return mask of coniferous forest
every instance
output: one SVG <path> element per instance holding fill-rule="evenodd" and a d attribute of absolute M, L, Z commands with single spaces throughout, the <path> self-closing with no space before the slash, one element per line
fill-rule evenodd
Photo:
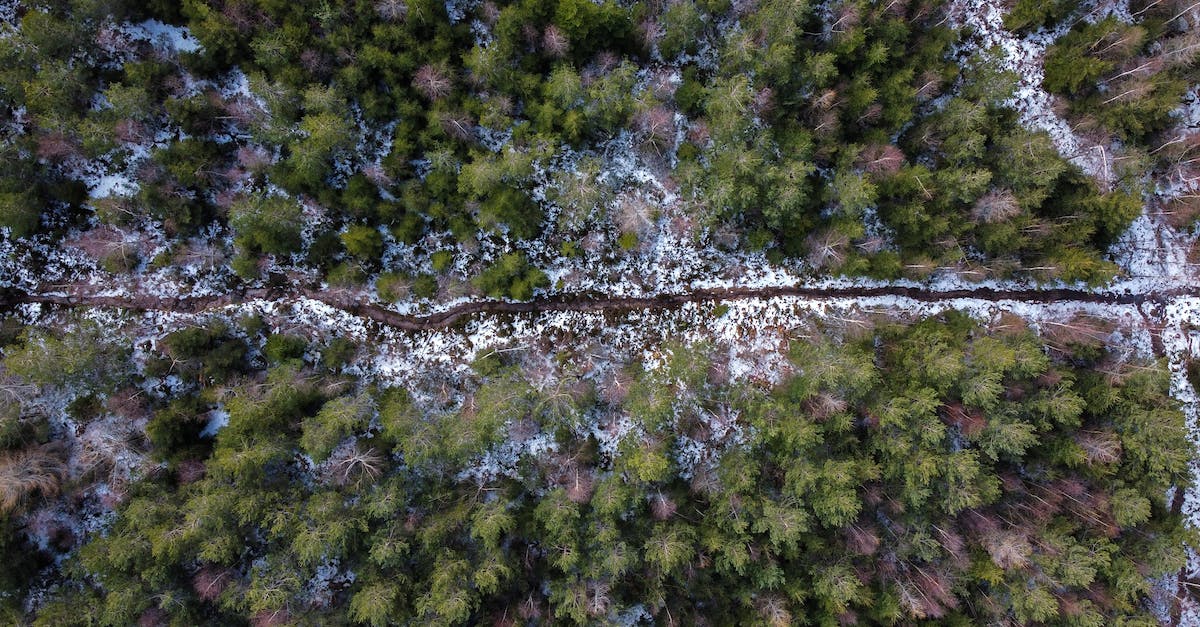
<path fill-rule="evenodd" d="M 0 623 L 19 625 L 1066 625 L 1200 625 L 1200 395 L 1200 228 L 1200 4 L 1187 0 L 0 0 L 0 561 Z"/>

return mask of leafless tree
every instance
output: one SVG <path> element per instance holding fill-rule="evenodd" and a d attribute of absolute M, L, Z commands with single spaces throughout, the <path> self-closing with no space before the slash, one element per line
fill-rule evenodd
<path fill-rule="evenodd" d="M 611 605 L 611 587 L 606 581 L 589 581 L 586 586 L 587 596 L 587 606 L 586 611 L 591 616 L 603 616 L 607 613 Z"/>
<path fill-rule="evenodd" d="M 176 471 L 176 478 L 181 485 L 193 484 L 206 476 L 206 465 L 204 461 L 200 460 L 184 460 L 178 464 Z"/>
<path fill-rule="evenodd" d="M 1154 83 L 1150 80 L 1135 76 L 1128 76 L 1110 85 L 1109 93 L 1115 94 L 1103 100 L 1101 104 L 1108 105 L 1117 102 L 1125 103 L 1138 101 L 1150 95 L 1154 88 Z"/>
<path fill-rule="evenodd" d="M 849 240 L 844 234 L 834 229 L 826 229 L 808 237 L 808 252 L 807 261 L 815 268 L 823 268 L 840 265 L 845 259 Z"/>
<path fill-rule="evenodd" d="M 475 137 L 475 125 L 472 119 L 465 114 L 458 112 L 445 112 L 440 117 L 440 122 L 443 129 L 448 135 L 459 141 L 472 141 Z"/>
<path fill-rule="evenodd" d="M 35 149 L 35 153 L 39 159 L 54 162 L 62 161 L 80 154 L 76 143 L 68 136 L 59 132 L 49 132 L 38 137 Z"/>
<path fill-rule="evenodd" d="M 1060 351 L 1067 352 L 1071 345 L 1092 346 L 1097 346 L 1107 341 L 1114 328 L 1111 322 L 1085 314 L 1079 314 L 1065 322 L 1049 321 L 1043 322 L 1041 336 L 1048 346 Z"/>
<path fill-rule="evenodd" d="M 987 420 L 983 413 L 978 411 L 971 411 L 956 402 L 943 407 L 944 420 L 949 424 L 958 428 L 965 437 L 972 438 L 980 434 L 987 425 Z"/>
<path fill-rule="evenodd" d="M 625 193 L 618 199 L 616 212 L 614 220 L 619 230 L 624 233 L 633 233 L 640 237 L 645 235 L 653 228 L 655 210 L 654 206 L 638 193 Z"/>
<path fill-rule="evenodd" d="M 480 11 L 484 22 L 489 25 L 495 25 L 500 16 L 500 10 L 496 4 L 490 0 L 485 1 L 487 2 L 482 3 Z"/>
<path fill-rule="evenodd" d="M 848 1 L 844 2 L 833 10 L 833 21 L 830 25 L 830 31 L 834 39 L 854 29 L 859 23 L 861 17 L 861 13 L 857 2 Z"/>
<path fill-rule="evenodd" d="M 242 0 L 225 2 L 221 11 L 222 15 L 241 33 L 247 33 L 256 27 L 269 21 L 268 17 L 260 10 L 254 7 L 253 3 Z"/>
<path fill-rule="evenodd" d="M 373 447 L 362 449 L 357 446 L 350 446 L 335 452 L 328 464 L 328 478 L 337 485 L 364 484 L 372 482 L 383 474 L 385 466 L 385 458 Z"/>
<path fill-rule="evenodd" d="M 170 624 L 169 616 L 165 610 L 159 607 L 151 607 L 143 611 L 138 618 L 137 627 L 161 627 Z"/>
<path fill-rule="evenodd" d="M 207 565 L 200 568 L 192 580 L 192 587 L 200 599 L 211 602 L 217 600 L 221 594 L 233 580 L 234 574 L 231 569 Z"/>
<path fill-rule="evenodd" d="M 426 64 L 417 70 L 413 79 L 413 87 L 430 100 L 439 100 L 448 96 L 453 91 L 453 81 L 447 70 L 431 64 Z"/>
<path fill-rule="evenodd" d="M 858 157 L 858 165 L 866 172 L 872 174 L 883 174 L 888 175 L 896 173 L 902 167 L 906 155 L 897 147 L 891 144 L 871 144 L 864 148 Z"/>
<path fill-rule="evenodd" d="M 660 493 L 651 497 L 650 502 L 651 514 L 654 519 L 660 521 L 668 520 L 676 513 L 677 507 L 676 503 L 668 497 Z"/>
<path fill-rule="evenodd" d="M 984 224 L 993 224 L 1006 221 L 1020 214 L 1021 208 L 1015 196 L 1010 190 L 993 188 L 978 199 L 972 208 L 971 215 L 973 222 Z"/>
<path fill-rule="evenodd" d="M 1029 558 L 1033 551 L 1032 547 L 1026 534 L 1016 531 L 1004 531 L 981 538 L 983 545 L 994 563 L 1005 570 L 1024 568 L 1029 562 Z"/>
<path fill-rule="evenodd" d="M 846 401 L 828 392 L 820 392 L 805 402 L 805 408 L 812 417 L 819 421 L 823 421 L 833 416 L 846 410 L 849 405 Z"/>
<path fill-rule="evenodd" d="M 590 471 L 586 471 L 575 468 L 571 473 L 566 486 L 566 494 L 569 500 L 576 503 L 582 504 L 589 502 L 594 490 L 594 483 L 592 475 Z"/>
<path fill-rule="evenodd" d="M 767 594 L 758 598 L 755 604 L 757 609 L 765 624 L 771 627 L 784 627 L 793 624 L 793 617 L 788 608 L 787 603 L 785 598 L 776 594 Z"/>
<path fill-rule="evenodd" d="M 1141 27 L 1134 24 L 1126 28 L 1113 30 L 1106 33 L 1089 46 L 1088 51 L 1091 55 L 1112 60 L 1118 60 L 1127 58 L 1141 47 L 1147 32 Z"/>
<path fill-rule="evenodd" d="M 291 624 L 291 619 L 290 612 L 285 608 L 280 608 L 273 610 L 261 610 L 253 615 L 250 622 L 253 627 L 275 627 Z"/>
<path fill-rule="evenodd" d="M 570 41 L 566 34 L 554 24 L 550 24 L 545 28 L 542 38 L 542 45 L 547 54 L 556 58 L 564 58 L 568 53 L 570 49 Z"/>
<path fill-rule="evenodd" d="M 390 22 L 400 22 L 406 19 L 408 12 L 408 8 L 405 0 L 379 0 L 375 5 L 376 13 L 383 19 Z"/>
<path fill-rule="evenodd" d="M 657 153 L 661 154 L 665 150 L 669 149 L 674 140 L 675 131 L 673 111 L 662 105 L 656 105 L 636 113 L 634 120 L 635 126 L 644 139 L 645 143 Z"/>
<path fill-rule="evenodd" d="M 1079 432 L 1075 437 L 1075 442 L 1084 450 L 1088 465 L 1117 463 L 1120 459 L 1122 452 L 1122 446 L 1119 438 L 1114 433 L 1107 431 L 1084 430 Z"/>
<path fill-rule="evenodd" d="M 862 526 L 858 524 L 852 524 L 845 528 L 843 532 L 847 547 L 854 553 L 860 555 L 872 555 L 877 551 L 880 545 L 880 541 L 877 530 L 870 526 Z"/>
<path fill-rule="evenodd" d="M 135 144 L 140 143 L 148 138 L 146 131 L 145 125 L 135 120 L 126 118 L 118 121 L 114 125 L 114 135 L 119 142 L 130 144 Z"/>

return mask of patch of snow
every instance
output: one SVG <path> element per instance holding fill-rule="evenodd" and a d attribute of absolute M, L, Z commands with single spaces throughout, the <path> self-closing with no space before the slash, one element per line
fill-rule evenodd
<path fill-rule="evenodd" d="M 207 421 L 205 428 L 200 432 L 200 437 L 215 437 L 219 430 L 228 424 L 230 416 L 229 412 L 225 410 L 223 406 L 218 405 L 218 407 L 206 413 Z"/>
<path fill-rule="evenodd" d="M 103 198 L 113 196 L 130 196 L 137 192 L 140 186 L 123 173 L 113 173 L 104 175 L 95 180 L 89 181 L 89 197 L 94 198 Z"/>
<path fill-rule="evenodd" d="M 1178 128 L 1188 134 L 1200 132 L 1200 85 L 1192 85 L 1185 94 L 1179 107 L 1172 111 L 1172 116 L 1179 120 Z"/>
<path fill-rule="evenodd" d="M 319 608 L 327 607 L 333 602 L 334 596 L 338 591 L 348 587 L 356 580 L 355 572 L 349 570 L 341 571 L 339 559 L 327 559 L 317 567 L 311 579 L 306 583 L 304 595 L 309 606 Z"/>
<path fill-rule="evenodd" d="M 161 49 L 177 53 L 188 53 L 195 52 L 201 49 L 200 43 L 190 32 L 186 27 L 170 25 L 154 19 L 150 19 L 137 24 L 124 24 L 122 30 L 132 38 L 138 40 L 149 41 Z"/>
<path fill-rule="evenodd" d="M 1126 275 L 1109 287 L 1109 291 L 1141 294 L 1190 288 L 1195 283 L 1195 267 L 1188 259 L 1188 254 L 1195 241 L 1195 237 L 1163 225 L 1143 211 L 1110 250 L 1110 254 Z"/>
<path fill-rule="evenodd" d="M 465 19 L 467 13 L 473 10 L 478 3 L 478 0 L 445 0 L 444 5 L 449 20 L 451 24 L 455 24 Z"/>
<path fill-rule="evenodd" d="M 1200 356 L 1200 298 L 1194 297 L 1177 298 L 1164 307 L 1162 312 L 1163 328 L 1161 336 L 1171 376 L 1171 394 L 1179 402 L 1184 414 L 1189 439 L 1194 449 L 1189 465 L 1192 483 L 1183 494 L 1182 514 L 1193 529 L 1200 528 L 1200 397 L 1188 377 L 1188 365 Z M 1200 606 L 1193 601 L 1191 595 L 1184 595 L 1181 603 L 1183 611 L 1179 625 L 1200 624 Z M 1200 554 L 1188 549 L 1188 561 L 1184 573 L 1190 579 L 1200 578 Z M 1172 580 L 1162 593 L 1174 595 L 1176 582 Z"/>
<path fill-rule="evenodd" d="M 0 0 L 0 21 L 13 25 L 17 24 L 17 10 L 20 5 L 20 0 Z"/>

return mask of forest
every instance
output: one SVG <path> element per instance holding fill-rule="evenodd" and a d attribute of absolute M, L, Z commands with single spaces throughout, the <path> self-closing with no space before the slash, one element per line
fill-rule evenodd
<path fill-rule="evenodd" d="M 1184 625 L 1200 623 L 1200 272 L 1200 3 L 1180 0 L 0 0 L 0 419 L 0 624 L 44 626 L 504 625 Z"/>
<path fill-rule="evenodd" d="M 1079 320 L 1038 337 L 1017 317 L 989 329 L 958 311 L 914 322 L 824 329 L 816 337 L 796 337 L 787 352 L 794 374 L 772 385 L 733 380 L 719 353 L 704 345 L 664 345 L 664 367 L 647 370 L 636 361 L 590 370 L 580 355 L 494 350 L 476 357 L 462 378 L 387 388 L 354 377 L 345 366 L 355 347 L 338 337 L 314 346 L 301 336 L 269 333 L 253 318 L 231 327 L 218 321 L 169 333 L 137 365 L 121 339 L 85 323 L 62 337 L 9 325 L 3 366 L 20 401 L 5 400 L 0 478 L 5 527 L 3 597 L 9 622 L 19 622 L 31 574 L 49 566 L 61 580 L 44 590 L 31 624 L 479 624 L 483 623 L 870 624 L 931 620 L 953 624 L 1003 622 L 1075 625 L 1158 624 L 1148 605 L 1153 579 L 1179 571 L 1195 532 L 1172 507 L 1168 495 L 1186 485 L 1190 448 L 1161 363 L 1128 361 L 1104 348 L 1095 321 Z M 31 546 L 13 527 L 24 510 L 63 491 L 102 501 L 112 510 L 104 533 L 81 537 L 45 518 L 47 545 Z M 88 392 L 66 405 L 83 450 L 70 464 L 41 409 L 68 385 Z M 138 455 L 154 461 L 142 476 L 120 476 L 121 461 Z M 212 434 L 214 414 L 225 424 Z"/>
<path fill-rule="evenodd" d="M 1078 20 L 1109 5 L 1018 1 L 1005 20 L 1017 34 L 1053 29 L 1062 36 L 1046 49 L 1044 89 L 1067 105 L 1066 120 L 1104 156 L 1102 172 L 1085 172 L 1058 150 L 1053 136 L 1018 122 L 1018 76 L 965 25 L 956 28 L 941 0 L 812 4 L 792 0 L 616 3 L 579 0 L 469 3 L 393 0 L 344 2 L 47 0 L 12 4 L 0 38 L 0 147 L 9 166 L 0 176 L 0 223 L 14 240 L 81 249 L 114 276 L 188 268 L 205 256 L 225 287 L 299 272 L 334 285 L 362 288 L 385 302 L 475 294 L 523 299 L 552 286 L 541 266 L 577 258 L 610 265 L 656 247 L 654 222 L 668 213 L 685 243 L 763 254 L 776 263 L 799 259 L 808 273 L 896 279 L 951 268 L 968 277 L 1103 284 L 1121 272 L 1104 254 L 1139 213 L 1150 174 L 1171 172 L 1194 183 L 1198 161 L 1194 136 L 1179 134 L 1175 111 L 1197 82 L 1195 34 L 1174 2 L 1133 5 L 1133 19 Z M 1181 194 L 1165 209 L 1177 227 L 1189 228 L 1197 195 Z"/>

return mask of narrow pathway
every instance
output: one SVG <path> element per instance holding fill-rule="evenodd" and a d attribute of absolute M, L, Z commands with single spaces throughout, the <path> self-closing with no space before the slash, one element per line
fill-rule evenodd
<path fill-rule="evenodd" d="M 338 290 L 256 288 L 212 296 L 171 298 L 149 295 L 64 294 L 61 290 L 38 293 L 12 289 L 0 291 L 0 311 L 22 304 L 38 304 L 72 307 L 97 307 L 144 311 L 157 311 L 195 314 L 247 301 L 287 301 L 302 297 L 316 300 L 343 311 L 401 330 L 416 331 L 450 327 L 466 317 L 477 314 L 529 313 L 572 311 L 621 311 L 674 309 L 689 303 L 785 297 L 797 297 L 815 301 L 841 299 L 894 297 L 929 302 L 969 299 L 1039 303 L 1075 302 L 1120 305 L 1163 304 L 1179 297 L 1200 295 L 1197 290 L 1187 290 L 1118 294 L 1059 288 L 1001 289 L 986 287 L 944 290 L 901 286 L 841 287 L 772 286 L 699 289 L 684 293 L 631 297 L 612 297 L 594 294 L 556 295 L 518 302 L 485 299 L 461 303 L 442 311 L 421 315 L 403 314 L 378 304 L 359 302 Z"/>

